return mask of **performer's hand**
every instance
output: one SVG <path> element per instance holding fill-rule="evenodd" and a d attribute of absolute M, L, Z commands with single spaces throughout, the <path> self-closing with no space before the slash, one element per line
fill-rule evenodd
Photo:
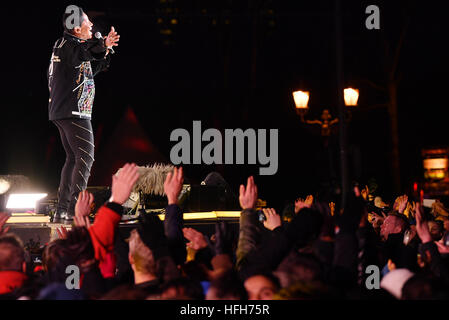
<path fill-rule="evenodd" d="M 112 26 L 110 31 L 107 37 L 105 37 L 105 43 L 106 47 L 110 48 L 114 46 L 118 46 L 118 44 L 117 42 L 119 41 L 120 35 L 118 35 L 113 26 Z"/>
<path fill-rule="evenodd" d="M 113 175 L 113 178 L 111 190 L 112 195 L 110 201 L 117 203 L 121 205 L 126 202 L 130 195 L 134 185 L 137 181 L 139 176 L 138 169 L 135 163 L 131 164 L 127 163 L 116 175 Z"/>
<path fill-rule="evenodd" d="M 164 191 L 167 197 L 169 205 L 178 203 L 178 197 L 182 189 L 183 183 L 183 170 L 181 166 L 178 170 L 175 166 L 173 173 L 169 172 L 166 177 L 166 179 L 164 183 Z"/>

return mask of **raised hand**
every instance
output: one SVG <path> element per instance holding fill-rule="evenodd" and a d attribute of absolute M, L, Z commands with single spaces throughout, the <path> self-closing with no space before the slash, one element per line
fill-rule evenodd
<path fill-rule="evenodd" d="M 295 213 L 297 214 L 301 209 L 305 208 L 309 208 L 312 206 L 313 202 L 314 199 L 312 195 L 308 195 L 304 201 L 302 198 L 300 198 L 295 201 Z"/>
<path fill-rule="evenodd" d="M 432 205 L 432 214 L 436 216 L 440 215 L 443 216 L 449 216 L 449 214 L 446 210 L 443 204 L 440 200 L 436 200 Z"/>
<path fill-rule="evenodd" d="M 258 194 L 257 186 L 256 185 L 254 181 L 254 178 L 252 176 L 247 179 L 247 182 L 246 189 L 244 185 L 240 185 L 239 195 L 239 199 L 240 205 L 243 210 L 248 209 L 254 209 L 256 205 Z"/>
<path fill-rule="evenodd" d="M 75 216 L 84 217 L 89 215 L 91 211 L 91 207 L 94 200 L 94 199 L 93 195 L 86 190 L 85 190 L 81 192 L 80 191 L 77 202 L 75 206 Z"/>
<path fill-rule="evenodd" d="M 80 216 L 75 215 L 74 217 L 74 221 L 75 225 L 79 227 L 83 227 L 90 228 L 91 224 L 88 216 Z"/>
<path fill-rule="evenodd" d="M 9 214 L 2 212 L 0 212 L 0 235 L 5 234 L 9 231 L 10 227 L 9 226 L 5 228 L 4 227 L 4 226 L 9 218 L 10 217 Z"/>
<path fill-rule="evenodd" d="M 380 227 L 383 223 L 386 217 L 386 216 L 382 211 L 382 216 L 376 213 L 376 212 L 372 212 L 368 214 L 369 220 L 371 224 L 375 227 Z"/>
<path fill-rule="evenodd" d="M 175 167 L 173 171 L 173 173 L 169 172 L 166 177 L 164 184 L 164 191 L 167 197 L 169 205 L 178 203 L 178 198 L 180 193 L 182 189 L 184 179 L 182 166 L 179 169 Z"/>
<path fill-rule="evenodd" d="M 68 233 L 67 229 L 63 226 L 61 226 L 57 228 L 56 229 L 59 239 L 66 239 L 67 237 L 67 233 Z"/>
<path fill-rule="evenodd" d="M 416 214 L 415 212 L 416 220 L 416 230 L 418 235 L 422 242 L 422 243 L 426 243 L 432 241 L 432 238 L 426 221 L 424 221 L 423 214 L 423 209 L 420 203 L 416 204 Z"/>
<path fill-rule="evenodd" d="M 395 205 L 397 205 L 397 209 L 401 215 L 402 214 L 403 214 L 407 206 L 408 200 L 408 196 L 406 195 L 402 195 L 397 198 L 395 202 Z"/>
<path fill-rule="evenodd" d="M 416 206 L 415 207 L 415 202 L 411 201 L 413 202 L 407 202 L 407 204 L 406 209 L 405 209 L 403 214 L 408 218 L 414 218 L 415 214 L 415 210 Z"/>
<path fill-rule="evenodd" d="M 361 195 L 365 201 L 368 201 L 369 199 L 369 190 L 368 186 L 364 186 L 366 187 L 361 190 Z"/>
<path fill-rule="evenodd" d="M 274 208 L 264 208 L 263 210 L 264 216 L 265 214 L 266 219 L 264 222 L 264 226 L 271 231 L 272 231 L 278 227 L 282 224 L 280 215 L 277 214 Z"/>
<path fill-rule="evenodd" d="M 200 232 L 192 228 L 183 228 L 183 233 L 185 238 L 190 241 L 187 244 L 188 247 L 193 249 L 195 250 L 199 250 L 204 248 L 208 246 L 208 244 L 203 234 Z"/>
<path fill-rule="evenodd" d="M 361 192 L 359 186 L 357 185 L 355 186 L 354 187 L 354 193 L 356 197 L 360 197 L 361 196 Z"/>
<path fill-rule="evenodd" d="M 118 42 L 120 37 L 115 30 L 116 29 L 112 26 L 110 31 L 107 37 L 105 37 L 105 43 L 106 47 L 110 48 L 114 46 L 118 46 Z"/>
<path fill-rule="evenodd" d="M 442 240 L 440 241 L 435 242 L 437 246 L 438 250 L 440 254 L 449 254 L 449 246 L 446 246 L 443 242 Z"/>
<path fill-rule="evenodd" d="M 330 212 L 331 216 L 334 216 L 335 214 L 335 210 L 336 206 L 335 202 L 330 202 L 329 204 Z"/>
<path fill-rule="evenodd" d="M 131 164 L 127 163 L 116 175 L 113 175 L 111 191 L 112 195 L 110 201 L 117 203 L 121 205 L 126 202 L 130 195 L 134 185 L 138 179 L 139 175 L 138 170 L 136 164 Z"/>

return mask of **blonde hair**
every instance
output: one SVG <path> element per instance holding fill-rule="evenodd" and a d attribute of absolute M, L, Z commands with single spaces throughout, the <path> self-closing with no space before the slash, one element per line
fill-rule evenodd
<path fill-rule="evenodd" d="M 134 265 L 137 271 L 147 274 L 151 274 L 156 275 L 156 262 L 153 254 L 151 250 L 145 245 L 141 239 L 139 234 L 135 228 L 131 233 L 129 240 L 129 252 L 132 257 L 134 261 Z"/>

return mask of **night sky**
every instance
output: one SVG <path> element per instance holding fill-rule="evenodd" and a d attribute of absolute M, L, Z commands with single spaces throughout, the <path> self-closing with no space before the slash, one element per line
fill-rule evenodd
<path fill-rule="evenodd" d="M 232 0 L 220 1 L 155 0 L 151 1 L 123 1 L 113 4 L 109 1 L 74 1 L 86 11 L 99 31 L 105 35 L 112 24 L 122 37 L 108 72 L 97 75 L 93 120 L 96 142 L 96 159 L 89 185 L 108 185 L 112 173 L 125 161 L 133 161 L 142 166 L 152 159 L 169 159 L 170 148 L 175 144 L 169 140 L 171 131 L 177 128 L 192 130 L 192 120 L 201 120 L 203 129 L 279 128 L 279 170 L 275 176 L 257 176 L 259 166 L 247 165 L 186 165 L 185 172 L 188 183 L 198 183 L 211 171 L 219 171 L 236 191 L 249 175 L 256 175 L 260 198 L 268 201 L 268 205 L 280 208 L 297 196 L 317 192 L 325 179 L 330 158 L 323 151 L 319 129 L 302 125 L 295 111 L 292 90 L 311 91 L 309 119 L 318 118 L 324 107 L 337 116 L 337 85 L 335 48 L 334 1 L 264 1 Z M 398 88 L 401 179 L 403 191 L 423 177 L 421 151 L 425 147 L 448 146 L 446 107 L 448 64 L 446 9 L 440 1 L 359 1 L 343 0 L 343 23 L 344 83 L 360 89 L 359 107 L 353 111 L 348 133 L 351 179 L 363 182 L 376 177 L 386 198 L 391 196 L 392 175 L 390 161 L 391 144 L 390 125 L 385 104 L 388 100 L 386 93 L 369 83 L 385 87 L 388 79 L 388 66 L 391 62 L 403 28 L 409 20 L 396 70 L 402 75 Z M 25 6 L 21 3 L 2 11 L 2 110 L 0 174 L 21 174 L 27 176 L 42 190 L 52 193 L 56 190 L 65 156 L 56 127 L 48 121 L 47 109 L 48 93 L 46 74 L 53 44 L 62 34 L 62 13 L 69 2 L 59 1 L 52 4 L 36 3 Z M 379 5 L 381 12 L 381 30 L 367 30 L 365 8 L 371 4 Z M 330 139 L 332 165 L 339 171 L 337 136 Z M 142 152 L 123 153 L 116 139 L 129 136 L 129 144 Z"/>

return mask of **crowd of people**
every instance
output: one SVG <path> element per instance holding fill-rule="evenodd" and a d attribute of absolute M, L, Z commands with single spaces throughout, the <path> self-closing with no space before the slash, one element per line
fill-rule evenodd
<path fill-rule="evenodd" d="M 139 176 L 136 164 L 127 164 L 113 177 L 110 199 L 96 212 L 94 222 L 89 217 L 93 196 L 87 191 L 80 192 L 75 210 L 74 226 L 69 230 L 62 228 L 58 230 L 59 237 L 42 247 L 42 266 L 35 266 L 21 240 L 5 226 L 8 214 L 0 214 L 0 299 L 22 300 L 266 300 L 368 299 L 383 300 L 404 299 L 408 300 L 449 299 L 449 213 L 439 200 L 430 209 L 402 194 L 389 205 L 373 197 L 368 188 L 355 186 L 342 205 L 330 203 L 312 195 L 294 202 L 294 213 L 289 217 L 280 215 L 272 208 L 257 209 L 258 191 L 253 177 L 248 177 L 246 185 L 240 185 L 239 196 L 241 211 L 238 234 L 234 232 L 226 222 L 217 222 L 214 235 L 206 235 L 195 229 L 184 227 L 183 214 L 178 202 L 184 180 L 182 168 L 175 168 L 166 177 L 164 191 L 168 201 L 163 221 L 155 214 L 140 214 L 138 223 L 127 238 L 121 237 L 118 228 L 124 211 L 123 206 Z"/>

